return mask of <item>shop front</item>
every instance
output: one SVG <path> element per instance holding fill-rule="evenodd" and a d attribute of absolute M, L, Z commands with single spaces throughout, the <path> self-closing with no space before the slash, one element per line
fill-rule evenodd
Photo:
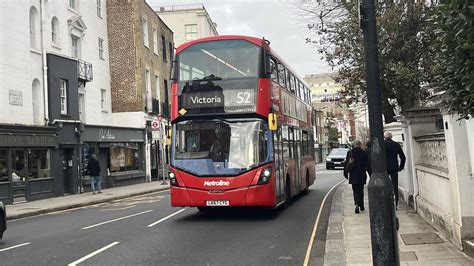
<path fill-rule="evenodd" d="M 57 188 L 55 184 L 55 179 L 57 178 L 51 170 L 54 165 L 52 158 L 53 153 L 57 150 L 58 146 L 55 128 L 45 127 L 32 127 L 22 126 L 6 125 L 0 127 L 0 200 L 8 204 L 35 200 L 52 197 L 56 194 Z"/>
<path fill-rule="evenodd" d="M 81 178 L 83 191 L 90 191 L 90 176 L 87 170 L 87 164 L 93 154 L 96 154 L 101 168 L 102 187 L 111 187 L 137 183 L 145 181 L 144 135 L 144 130 L 135 128 L 106 127 L 102 126 L 94 126 L 86 125 L 84 131 L 81 135 L 82 149 L 82 174 Z"/>

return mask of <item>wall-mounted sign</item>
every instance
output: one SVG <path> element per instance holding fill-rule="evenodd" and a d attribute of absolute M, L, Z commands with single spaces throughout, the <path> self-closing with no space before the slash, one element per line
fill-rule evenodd
<path fill-rule="evenodd" d="M 111 129 L 100 129 L 99 132 L 99 140 L 115 140 L 115 135 L 113 134 Z"/>
<path fill-rule="evenodd" d="M 9 90 L 9 103 L 10 105 L 14 105 L 23 106 L 23 104 L 22 91 Z"/>

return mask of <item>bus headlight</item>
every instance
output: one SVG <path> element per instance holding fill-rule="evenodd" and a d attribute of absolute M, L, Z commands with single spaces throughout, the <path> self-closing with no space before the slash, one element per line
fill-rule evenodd
<path fill-rule="evenodd" d="M 257 185 L 267 184 L 270 180 L 272 172 L 272 168 L 270 167 L 268 168 L 266 168 L 261 171 L 258 181 Z"/>
<path fill-rule="evenodd" d="M 170 182 L 172 186 L 179 186 L 179 184 L 174 173 L 173 172 L 169 172 L 168 175 Z"/>

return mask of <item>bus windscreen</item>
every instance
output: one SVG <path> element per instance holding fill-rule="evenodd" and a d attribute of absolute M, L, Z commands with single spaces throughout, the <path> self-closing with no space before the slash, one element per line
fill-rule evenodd
<path fill-rule="evenodd" d="M 214 80 L 234 78 L 241 78 L 258 77 L 259 71 L 259 61 L 261 48 L 245 40 L 224 40 L 220 41 L 215 41 L 199 43 L 193 45 L 180 53 L 178 57 L 179 67 L 179 82 L 183 82 L 193 80 Z"/>
<path fill-rule="evenodd" d="M 175 144 L 172 149 L 171 160 L 171 164 L 176 167 L 199 176 L 216 176 L 235 175 L 254 168 L 272 160 L 272 139 L 271 134 L 265 122 L 261 120 L 196 120 L 180 122 L 174 125 L 174 132 Z"/>

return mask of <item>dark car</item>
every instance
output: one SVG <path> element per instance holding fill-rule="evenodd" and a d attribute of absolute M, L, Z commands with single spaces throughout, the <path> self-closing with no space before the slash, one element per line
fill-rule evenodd
<path fill-rule="evenodd" d="M 347 148 L 336 148 L 332 150 L 331 150 L 330 154 L 326 157 L 326 169 L 333 169 L 336 167 L 344 167 L 344 165 L 347 153 L 350 150 Z"/>
<path fill-rule="evenodd" d="M 0 239 L 2 239 L 4 231 L 5 231 L 7 227 L 6 220 L 6 209 L 4 204 L 0 200 Z"/>

